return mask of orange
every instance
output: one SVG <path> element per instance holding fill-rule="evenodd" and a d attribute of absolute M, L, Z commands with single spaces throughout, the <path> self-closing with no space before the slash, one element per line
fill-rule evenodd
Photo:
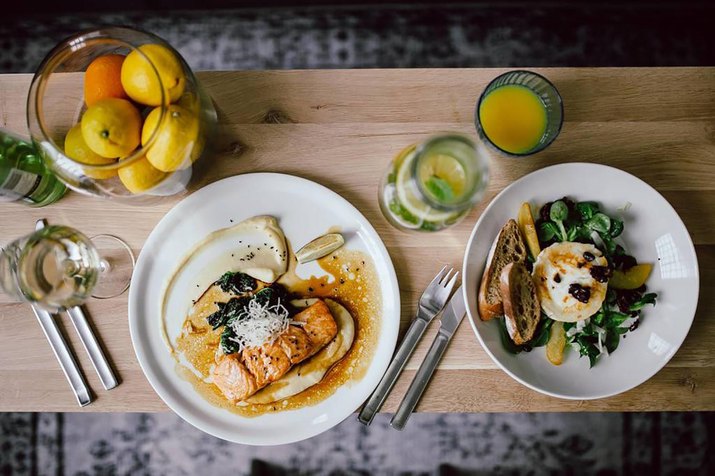
<path fill-rule="evenodd" d="M 113 54 L 101 56 L 92 61 L 85 72 L 84 83 L 84 88 L 85 102 L 89 107 L 101 99 L 112 98 L 129 99 L 123 88 L 121 80 L 121 70 L 125 57 L 121 55 Z"/>

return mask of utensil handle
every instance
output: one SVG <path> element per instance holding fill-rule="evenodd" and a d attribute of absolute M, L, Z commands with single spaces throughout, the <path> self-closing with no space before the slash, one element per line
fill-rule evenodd
<path fill-rule="evenodd" d="M 385 374 L 363 408 L 358 416 L 358 420 L 365 425 L 369 425 L 383 404 L 392 389 L 419 341 L 423 335 L 428 325 L 424 319 L 417 317 L 412 322 Z"/>
<path fill-rule="evenodd" d="M 450 338 L 440 331 L 435 338 L 423 362 L 419 368 L 408 390 L 398 408 L 390 423 L 392 427 L 401 431 L 419 401 L 424 391 L 448 345 Z"/>
<path fill-rule="evenodd" d="M 79 305 L 66 310 L 92 363 L 105 389 L 109 390 L 118 386 L 118 381 L 88 321 L 84 311 Z"/>
<path fill-rule="evenodd" d="M 85 406 L 91 403 L 92 399 L 85 380 L 78 365 L 53 316 L 48 312 L 42 309 L 32 306 L 32 308 L 45 335 L 58 361 L 63 372 L 69 383 L 80 406 Z"/>

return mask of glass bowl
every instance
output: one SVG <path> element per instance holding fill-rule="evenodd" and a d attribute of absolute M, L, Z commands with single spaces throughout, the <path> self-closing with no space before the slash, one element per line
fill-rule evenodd
<path fill-rule="evenodd" d="M 148 32 L 124 27 L 106 27 L 79 33 L 59 43 L 43 60 L 32 80 L 27 101 L 27 119 L 31 137 L 49 168 L 72 190 L 88 195 L 138 203 L 154 202 L 164 197 L 183 193 L 198 170 L 197 166 L 208 160 L 204 156 L 216 123 L 216 113 L 213 104 L 180 54 L 162 39 Z M 124 89 L 125 98 L 93 102 L 89 109 L 85 101 L 85 73 L 94 60 L 104 55 L 122 55 L 120 91 Z M 130 121 L 117 119 L 114 124 L 124 124 L 126 141 L 120 143 L 126 150 L 137 141 L 137 126 L 140 140 L 129 152 L 117 154 L 115 149 L 97 148 L 97 134 L 91 144 L 85 140 L 96 132 L 113 145 L 114 131 L 111 126 L 114 117 L 123 118 L 127 116 L 106 114 L 116 109 L 104 107 L 105 113 L 97 113 L 94 106 L 107 101 L 121 101 L 121 111 L 129 110 Z M 71 129 L 78 124 L 85 152 L 90 145 L 92 161 L 77 151 L 78 132 L 71 141 L 65 142 Z M 96 81 L 96 76 L 89 81 L 91 87 L 104 87 L 105 83 Z M 91 109 L 92 121 L 84 114 Z M 126 60 L 131 53 L 132 61 Z"/>

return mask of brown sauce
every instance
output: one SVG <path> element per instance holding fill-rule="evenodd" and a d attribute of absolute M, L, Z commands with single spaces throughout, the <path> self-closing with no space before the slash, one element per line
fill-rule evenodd
<path fill-rule="evenodd" d="M 382 306 L 379 280 L 373 263 L 366 254 L 358 251 L 341 249 L 317 261 L 319 265 L 328 275 L 303 280 L 295 274 L 296 260 L 292 257 L 288 271 L 278 282 L 286 286 L 291 293 L 300 298 L 330 298 L 342 304 L 351 314 L 355 322 L 355 337 L 349 352 L 328 371 L 320 382 L 298 394 L 275 402 L 263 404 L 233 404 L 224 398 L 218 387 L 203 380 L 209 376 L 219 342 L 221 329 L 213 330 L 203 318 L 187 316 L 184 322 L 184 329 L 176 341 L 176 351 L 188 361 L 200 375 L 200 377 L 181 363 L 177 363 L 177 371 L 181 377 L 191 382 L 196 390 L 212 404 L 244 416 L 257 416 L 267 413 L 299 408 L 316 404 L 332 395 L 340 387 L 361 379 L 370 365 L 376 346 L 380 328 Z M 316 364 L 309 359 L 301 365 L 308 367 Z"/>

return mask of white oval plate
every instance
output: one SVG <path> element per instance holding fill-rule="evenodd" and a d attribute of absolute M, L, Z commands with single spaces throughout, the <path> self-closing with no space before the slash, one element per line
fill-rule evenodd
<path fill-rule="evenodd" d="M 176 205 L 156 226 L 145 243 L 136 266 L 129 295 L 129 320 L 132 342 L 139 362 L 148 380 L 165 403 L 182 418 L 199 429 L 225 440 L 252 445 L 273 445 L 289 443 L 312 437 L 338 424 L 358 408 L 376 386 L 386 369 L 395 347 L 399 326 L 400 306 L 397 279 L 390 257 L 375 230 L 363 215 L 347 201 L 329 189 L 308 180 L 283 174 L 257 173 L 231 177 L 202 188 Z M 275 216 L 290 242 L 299 246 L 326 232 L 330 227 L 337 226 L 344 232 L 347 248 L 366 252 L 372 259 L 379 277 L 382 296 L 382 317 L 376 349 L 368 370 L 361 380 L 339 388 L 332 396 L 313 406 L 250 418 L 243 417 L 212 405 L 196 392 L 191 384 L 177 376 L 175 362 L 162 339 L 160 323 L 161 300 L 165 287 L 181 258 L 210 233 L 252 216 L 265 214 Z M 183 320 L 183 315 L 167 325 L 168 336 L 177 336 Z M 319 273 L 319 267 L 314 263 L 312 268 L 297 269 L 299 274 Z"/>
<path fill-rule="evenodd" d="M 670 360 L 684 340 L 691 326 L 697 305 L 699 289 L 698 264 L 693 244 L 683 222 L 669 203 L 653 188 L 641 180 L 619 169 L 596 164 L 570 163 L 540 169 L 514 182 L 495 197 L 477 222 L 468 242 L 463 263 L 464 294 L 472 327 L 479 341 L 496 364 L 517 381 L 539 392 L 564 399 L 597 399 L 615 395 L 636 387 L 650 378 Z M 649 291 L 658 293 L 657 305 L 645 307 L 639 328 L 626 336 L 612 356 L 603 355 L 591 370 L 587 358 L 580 358 L 576 351 L 568 349 L 562 366 L 551 365 L 545 357 L 545 347 L 537 348 L 530 353 L 510 354 L 502 347 L 497 320 L 482 322 L 477 311 L 477 292 L 488 252 L 498 232 L 509 218 L 516 218 L 519 207 L 525 201 L 538 206 L 566 195 L 578 201 L 598 201 L 609 214 L 614 214 L 628 202 L 632 205 L 623 214 L 625 230 L 620 240 L 639 262 L 649 262 L 655 265 L 647 284 Z"/>

